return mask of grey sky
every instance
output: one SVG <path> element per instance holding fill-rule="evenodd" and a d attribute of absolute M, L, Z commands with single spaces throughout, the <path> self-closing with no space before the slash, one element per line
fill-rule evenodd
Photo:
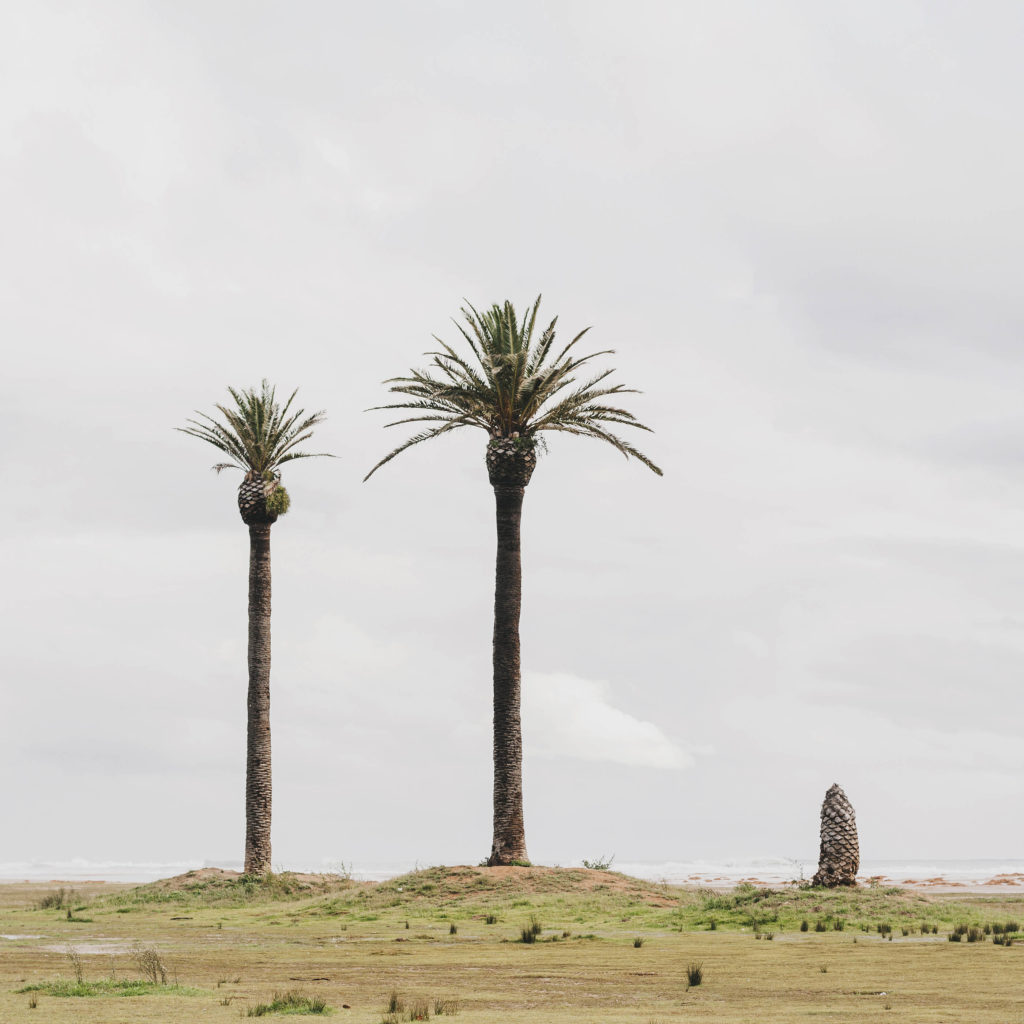
<path fill-rule="evenodd" d="M 667 471 L 663 481 L 598 444 L 556 436 L 526 495 L 524 624 L 527 841 L 536 861 L 563 861 L 615 850 L 623 860 L 814 853 L 817 807 L 828 784 L 839 780 L 858 810 L 864 856 L 1007 856 L 1023 847 L 1024 746 L 1020 743 L 1024 646 L 1022 246 L 1021 7 L 1011 3 L 559 3 L 539 4 L 32 3 L 4 12 L 0 43 L 0 289 L 5 354 L 0 393 L 12 421 L 2 457 L 3 672 L 0 773 L 9 822 L 0 858 L 158 859 L 241 856 L 247 535 L 234 507 L 234 480 L 208 471 L 217 454 L 171 428 L 264 375 L 329 416 L 314 445 L 341 456 L 288 469 L 293 511 L 274 529 L 275 862 L 363 858 L 474 861 L 487 853 L 490 813 L 489 653 L 494 523 L 481 437 L 469 432 L 409 451 L 363 486 L 359 479 L 402 435 L 382 430 L 382 379 L 422 363 L 433 333 L 452 340 L 459 305 L 544 296 L 542 311 L 614 355 L 618 381 L 643 390 L 630 407 L 657 432 L 641 445 Z"/>

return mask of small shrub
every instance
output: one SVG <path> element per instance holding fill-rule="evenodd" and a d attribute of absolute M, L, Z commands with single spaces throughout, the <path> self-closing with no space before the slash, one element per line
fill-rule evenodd
<path fill-rule="evenodd" d="M 532 916 L 529 924 L 521 929 L 521 941 L 526 944 L 534 944 L 542 931 L 542 925 L 536 917 Z"/>
<path fill-rule="evenodd" d="M 33 993 L 30 997 L 28 1003 L 28 1009 L 34 1009 L 38 1007 L 38 997 Z"/>
<path fill-rule="evenodd" d="M 891 934 L 892 928 L 890 924 L 882 922 L 877 924 L 877 932 L 884 936 Z"/>
<path fill-rule="evenodd" d="M 824 974 L 828 972 L 828 966 L 827 964 L 823 964 L 819 966 L 819 971 Z"/>
<path fill-rule="evenodd" d="M 387 1006 L 385 1012 L 393 1014 L 402 1013 L 405 1008 L 404 1003 L 395 989 L 390 994 Z"/>
<path fill-rule="evenodd" d="M 695 987 L 701 985 L 703 981 L 703 966 L 702 962 L 694 962 L 689 964 L 686 969 L 687 977 L 688 987 Z"/>
<path fill-rule="evenodd" d="M 65 949 L 65 954 L 71 965 L 74 972 L 77 984 L 81 985 L 83 981 L 83 967 L 80 955 L 76 949 L 69 944 Z"/>
<path fill-rule="evenodd" d="M 493 913 L 488 913 L 485 917 L 485 924 L 489 925 L 493 925 L 497 923 L 498 919 L 497 915 Z"/>
<path fill-rule="evenodd" d="M 909 928 L 905 926 L 900 928 L 903 936 L 905 937 L 909 935 L 910 933 L 910 928 Z"/>
<path fill-rule="evenodd" d="M 762 937 L 767 941 L 773 941 L 774 937 L 774 931 L 765 931 Z"/>
<path fill-rule="evenodd" d="M 609 857 L 603 856 L 591 860 L 583 859 L 582 863 L 585 869 L 607 871 L 611 866 L 614 860 L 614 854 Z"/>
<path fill-rule="evenodd" d="M 809 932 L 809 922 L 805 919 L 800 922 L 800 932 Z"/>
<path fill-rule="evenodd" d="M 60 910 L 70 906 L 78 899 L 78 893 L 74 890 L 68 890 L 61 886 L 58 890 L 44 895 L 37 902 L 36 907 L 41 910 L 56 909 Z"/>
<path fill-rule="evenodd" d="M 833 929 L 840 932 L 844 931 L 845 927 L 845 920 L 841 918 L 836 918 L 833 923 Z"/>
<path fill-rule="evenodd" d="M 1005 933 L 1016 933 L 1021 931 L 1020 924 L 1016 921 L 1011 921 L 1004 922 L 1003 929 Z"/>
<path fill-rule="evenodd" d="M 823 920 L 818 919 L 815 924 L 814 930 L 819 933 L 827 931 L 827 925 Z"/>
<path fill-rule="evenodd" d="M 962 938 L 962 934 L 955 931 L 950 933 L 948 937 L 948 941 L 953 942 L 960 942 Z"/>
<path fill-rule="evenodd" d="M 633 948 L 641 948 L 644 943 L 644 937 L 637 937 L 633 939 Z"/>
<path fill-rule="evenodd" d="M 455 923 L 451 923 L 449 929 L 449 934 L 455 936 L 458 932 L 458 928 Z"/>
<path fill-rule="evenodd" d="M 713 931 L 717 930 L 717 922 L 715 918 L 710 918 L 708 925 L 708 930 Z"/>
<path fill-rule="evenodd" d="M 164 985 L 168 982 L 166 968 L 155 947 L 142 947 L 137 944 L 132 949 L 130 955 L 131 959 L 142 976 L 155 985 Z"/>
<path fill-rule="evenodd" d="M 981 928 L 972 925 L 968 930 L 966 936 L 967 942 L 972 943 L 981 941 L 981 942 L 985 941 L 985 934 Z"/>

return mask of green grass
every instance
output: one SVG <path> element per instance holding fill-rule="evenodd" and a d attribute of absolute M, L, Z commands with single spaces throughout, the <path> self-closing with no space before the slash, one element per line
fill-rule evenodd
<path fill-rule="evenodd" d="M 187 986 L 155 984 L 149 981 L 125 979 L 121 980 L 107 979 L 95 981 L 79 981 L 72 979 L 59 979 L 54 981 L 31 984 L 15 990 L 19 993 L 39 993 L 57 997 L 90 997 L 113 996 L 129 997 L 151 995 L 178 995 L 195 996 L 204 994 L 202 990 Z"/>
<path fill-rule="evenodd" d="M 278 875 L 264 881 L 206 873 L 146 886 L 81 884 L 75 906 L 85 906 L 92 923 L 68 923 L 64 913 L 39 909 L 40 895 L 56 886 L 0 885 L 1 932 L 38 937 L 4 941 L 0 955 L 0 1020 L 7 1024 L 44 1020 L 49 1024 L 117 1021 L 121 1024 L 195 1024 L 301 1010 L 274 1009 L 268 992 L 296 993 L 334 1008 L 336 1017 L 358 1024 L 381 1024 L 390 991 L 401 994 L 403 1024 L 411 1010 L 427 1004 L 434 1019 L 438 995 L 468 1024 L 666 1024 L 677 1022 L 804 1024 L 819 1018 L 844 1023 L 961 1020 L 977 1024 L 1000 1024 L 1020 1018 L 1019 979 L 1024 971 L 1024 939 L 1007 946 L 993 940 L 1024 919 L 1024 897 L 1017 895 L 968 896 L 866 888 L 840 891 L 745 886 L 729 892 L 687 889 L 586 870 L 436 868 L 379 884 Z M 176 986 L 93 978 L 139 979 L 138 950 L 155 950 Z M 519 941 L 533 917 L 545 927 L 533 944 Z M 80 951 L 82 987 L 75 982 L 67 949 Z M 686 968 L 702 964 L 702 984 L 691 983 Z M 89 1006 L 49 996 L 90 995 Z M 957 925 L 967 926 L 960 944 L 947 941 Z M 972 926 L 985 938 L 972 944 L 965 939 Z M 39 1011 L 26 1004 L 38 996 Z"/>

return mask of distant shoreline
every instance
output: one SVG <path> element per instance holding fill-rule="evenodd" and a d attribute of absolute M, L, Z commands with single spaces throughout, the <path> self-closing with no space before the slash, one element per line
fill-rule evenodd
<path fill-rule="evenodd" d="M 980 861 L 942 861 L 902 862 L 895 871 L 896 862 L 867 862 L 868 871 L 858 875 L 858 887 L 899 887 L 923 892 L 1013 896 L 1024 894 L 1024 861 L 995 860 Z M 134 885 L 145 884 L 212 868 L 237 872 L 240 866 L 187 863 L 141 864 L 92 863 L 79 861 L 21 864 L 0 864 L 0 885 L 78 885 L 95 884 Z M 683 870 L 696 865 L 676 862 L 635 862 L 613 863 L 609 870 L 654 883 L 665 883 L 690 889 L 705 888 L 728 890 L 744 884 L 767 888 L 786 888 L 805 884 L 813 875 L 815 865 L 802 862 L 761 862 L 756 865 L 769 870 L 740 870 L 755 864 L 716 865 L 717 870 Z M 278 871 L 323 876 L 344 875 L 361 882 L 380 882 L 429 866 L 423 863 L 408 865 L 373 865 L 361 870 L 357 867 L 324 865 L 292 871 L 288 866 Z M 890 866 L 889 872 L 876 869 Z"/>

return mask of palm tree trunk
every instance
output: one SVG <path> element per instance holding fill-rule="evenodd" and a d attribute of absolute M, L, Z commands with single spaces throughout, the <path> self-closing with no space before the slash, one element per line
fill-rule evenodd
<path fill-rule="evenodd" d="M 520 706 L 521 678 L 519 625 L 521 602 L 520 520 L 525 487 L 495 485 L 497 536 L 493 646 L 493 753 L 494 769 L 492 850 L 487 864 L 499 865 L 528 860 L 525 841 L 522 783 L 522 748 Z"/>
<path fill-rule="evenodd" d="M 271 871 L 271 738 L 270 729 L 271 595 L 270 523 L 249 525 L 250 545 L 248 623 L 248 699 L 246 798 L 245 874 L 263 876 Z"/>

